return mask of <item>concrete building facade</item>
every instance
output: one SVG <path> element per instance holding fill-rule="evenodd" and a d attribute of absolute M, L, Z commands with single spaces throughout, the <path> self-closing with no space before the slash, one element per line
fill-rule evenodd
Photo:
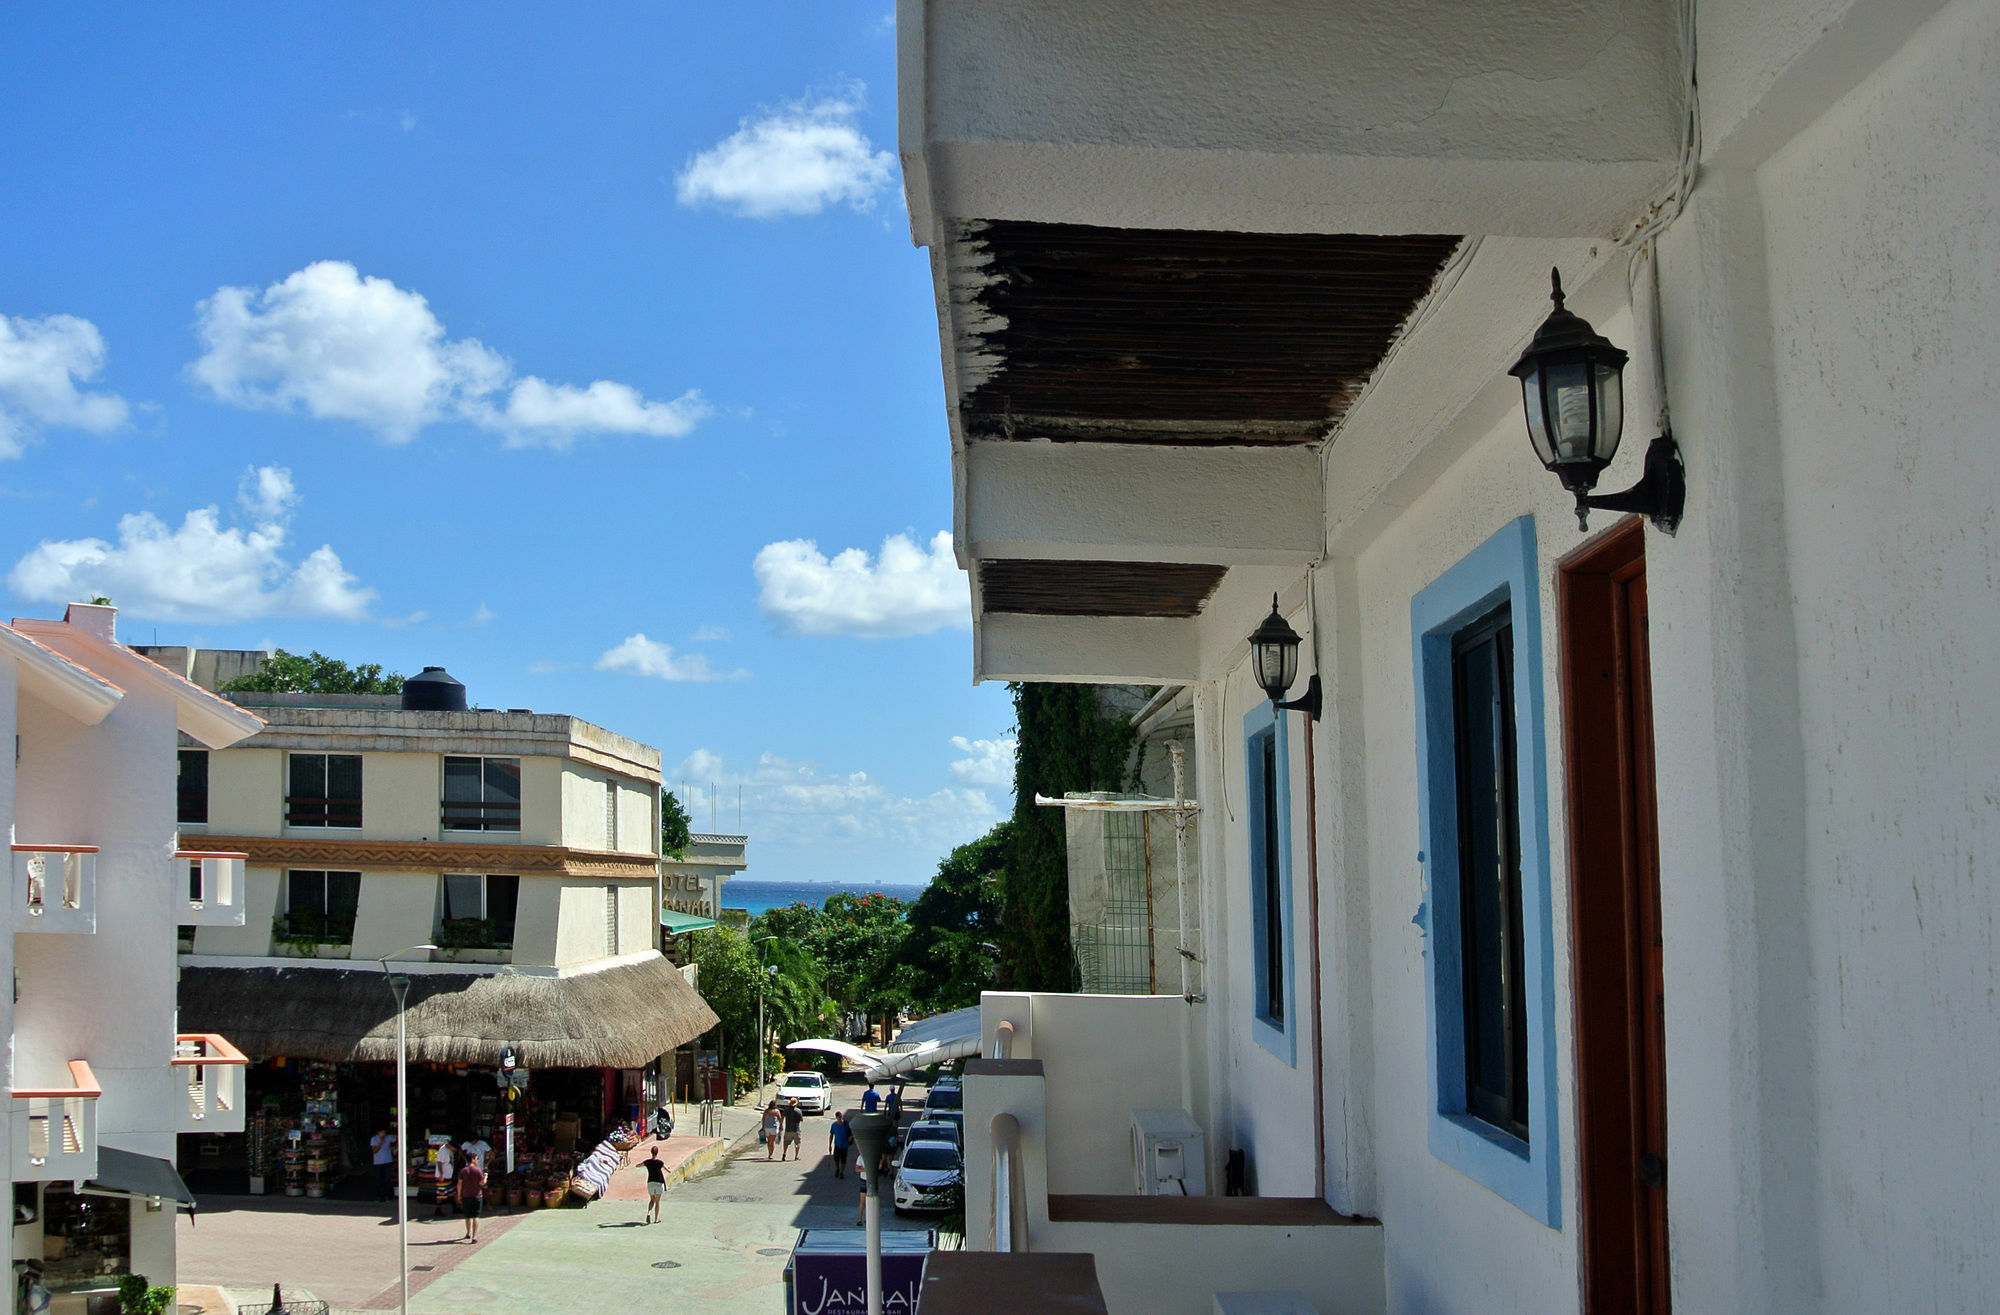
<path fill-rule="evenodd" d="M 1995 1282 L 2000 1152 L 1987 1134 L 1993 1026 L 1994 654 L 1994 411 L 1999 169 L 1983 128 L 2000 106 L 2000 7 L 1987 0 L 1455 5 L 1074 5 L 907 0 L 900 8 L 902 152 L 914 238 L 931 251 L 955 476 L 954 541 L 973 579 L 975 677 L 1178 685 L 1193 705 L 1206 990 L 1158 1061 L 1193 1102 L 1213 1189 L 1238 1161 L 1248 1194 L 1327 1206 L 1344 1241 L 1268 1267 L 1255 1287 L 1305 1291 L 1326 1311 L 1982 1309 Z M 1056 1110 L 1059 1087 L 1135 1061 L 1106 1043 L 1034 1043 L 1061 1000 L 989 998 L 989 1023 L 1017 1022 L 1007 1069 L 967 1089 L 973 1215 L 996 1154 L 980 1115 L 1008 1113 L 1048 1158 L 1026 1207 L 1035 1249 L 1093 1249 L 1111 1308 L 1206 1311 L 1228 1276 L 1175 1220 L 1101 1219 L 1122 1164 L 1091 1166 Z M 1625 351 L 1623 443 L 1597 492 L 1634 485 L 1656 434 L 1677 440 L 1687 500 L 1676 530 L 1599 509 L 1579 531 L 1574 499 L 1531 451 L 1515 363 L 1548 311 L 1552 265 L 1574 311 Z M 1324 695 L 1319 716 L 1272 710 L 1245 643 L 1275 599 Z"/>

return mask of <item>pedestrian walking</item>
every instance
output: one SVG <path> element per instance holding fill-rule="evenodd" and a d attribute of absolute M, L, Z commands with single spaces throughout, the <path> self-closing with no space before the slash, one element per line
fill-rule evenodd
<path fill-rule="evenodd" d="M 782 1117 L 783 1137 L 780 1159 L 784 1159 L 787 1152 L 794 1160 L 802 1156 L 801 1131 L 803 1114 L 796 1098 L 792 1098 L 781 1112 Z"/>
<path fill-rule="evenodd" d="M 476 1135 L 468 1139 L 460 1147 L 463 1158 L 469 1162 L 475 1162 L 483 1169 L 488 1165 L 491 1150 L 491 1146 L 485 1139 Z"/>
<path fill-rule="evenodd" d="M 851 1149 L 851 1134 L 842 1112 L 835 1110 L 830 1127 L 829 1149 L 834 1168 L 834 1177 L 843 1179 L 846 1175 L 846 1167 Z"/>
<path fill-rule="evenodd" d="M 647 1224 L 659 1223 L 659 1214 L 665 1188 L 665 1176 L 666 1166 L 660 1155 L 660 1147 L 656 1144 L 651 1149 L 649 1156 L 641 1165 L 647 1175 L 648 1205 Z"/>
<path fill-rule="evenodd" d="M 381 1202 L 391 1201 L 397 1153 L 396 1136 L 387 1127 L 383 1127 L 370 1138 L 370 1144 L 375 1181 L 376 1201 Z"/>
<path fill-rule="evenodd" d="M 879 1106 L 881 1098 L 873 1082 L 869 1082 L 862 1098 L 862 1107 L 864 1112 L 876 1112 Z"/>
<path fill-rule="evenodd" d="M 468 1160 L 458 1172 L 455 1185 L 459 1205 L 465 1220 L 465 1242 L 477 1242 L 478 1220 L 482 1215 L 487 1174 L 478 1160 Z"/>
<path fill-rule="evenodd" d="M 656 1108 L 652 1122 L 652 1136 L 662 1141 L 669 1139 L 673 1133 L 674 1121 L 670 1108 L 663 1104 Z"/>
<path fill-rule="evenodd" d="M 766 1161 L 774 1159 L 778 1150 L 782 1125 L 782 1121 L 776 1101 L 774 1099 L 767 1107 L 762 1117 L 761 1132 L 767 1151 Z"/>
<path fill-rule="evenodd" d="M 900 1084 L 896 1084 L 891 1088 L 886 1101 L 885 1109 L 892 1122 L 892 1125 L 900 1123 L 902 1108 L 902 1088 Z"/>

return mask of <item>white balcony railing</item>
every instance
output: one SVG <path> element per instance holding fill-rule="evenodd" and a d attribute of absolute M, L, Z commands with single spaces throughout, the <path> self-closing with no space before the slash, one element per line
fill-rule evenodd
<path fill-rule="evenodd" d="M 13 872 L 13 932 L 92 933 L 96 930 L 94 904 L 97 846 L 74 845 L 14 844 L 12 848 Z"/>
<path fill-rule="evenodd" d="M 246 1056 L 219 1034 L 177 1034 L 174 1067 L 183 1077 L 186 1095 L 177 1130 L 183 1133 L 244 1132 Z"/>
<path fill-rule="evenodd" d="M 187 909 L 186 924 L 199 926 L 242 926 L 245 922 L 244 894 L 246 854 L 230 852 L 177 851 L 174 856 L 177 865 L 185 864 Z"/>
<path fill-rule="evenodd" d="M 54 1088 L 13 1088 L 10 1126 L 14 1181 L 83 1181 L 95 1176 L 97 1169 L 96 1104 L 101 1092 L 90 1066 L 85 1060 L 71 1060 L 68 1065 L 71 1086 Z"/>

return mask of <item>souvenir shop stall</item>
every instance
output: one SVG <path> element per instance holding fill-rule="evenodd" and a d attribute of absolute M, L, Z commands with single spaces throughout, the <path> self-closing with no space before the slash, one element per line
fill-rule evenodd
<path fill-rule="evenodd" d="M 371 1136 L 394 1127 L 394 1063 L 340 1063 L 279 1057 L 253 1061 L 248 1070 L 246 1132 L 183 1136 L 180 1169 L 198 1190 L 343 1199 L 373 1195 Z M 448 1138 L 454 1146 L 481 1141 L 493 1149 L 489 1168 L 504 1172 L 509 1112 L 517 1167 L 535 1162 L 549 1179 L 599 1143 L 610 1129 L 629 1121 L 629 1073 L 610 1069 L 552 1069 L 534 1073 L 510 1103 L 492 1067 L 412 1062 L 408 1067 L 410 1171 L 421 1200 L 435 1201 L 434 1148 Z"/>

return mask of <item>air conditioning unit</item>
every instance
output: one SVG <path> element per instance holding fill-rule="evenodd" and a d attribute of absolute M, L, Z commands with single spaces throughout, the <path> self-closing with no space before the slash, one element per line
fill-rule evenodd
<path fill-rule="evenodd" d="M 1206 1195 L 1204 1134 L 1188 1113 L 1180 1109 L 1144 1109 L 1132 1111 L 1132 1143 L 1135 1192 L 1141 1195 Z"/>

